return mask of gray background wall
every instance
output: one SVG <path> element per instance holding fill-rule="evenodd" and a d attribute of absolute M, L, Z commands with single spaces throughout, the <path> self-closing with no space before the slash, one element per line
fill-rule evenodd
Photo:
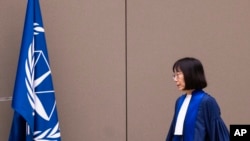
<path fill-rule="evenodd" d="M 248 0 L 237 1 L 233 0 L 213 0 L 201 1 L 195 0 L 183 1 L 161 0 L 58 0 L 40 1 L 42 11 L 55 90 L 62 137 L 66 141 L 95 141 L 99 140 L 106 141 L 164 141 L 172 117 L 175 99 L 181 94 L 176 88 L 172 80 L 172 64 L 178 59 L 185 56 L 197 57 L 203 62 L 208 80 L 208 86 L 205 90 L 216 98 L 221 108 L 223 118 L 228 126 L 232 124 L 250 124 L 249 102 L 250 96 L 249 91 L 250 53 L 250 6 Z M 1 0 L 0 5 L 0 81 L 1 97 L 11 96 L 13 91 L 26 7 L 26 0 Z M 13 112 L 9 102 L 0 102 L 0 140 L 7 140 L 12 120 Z"/>

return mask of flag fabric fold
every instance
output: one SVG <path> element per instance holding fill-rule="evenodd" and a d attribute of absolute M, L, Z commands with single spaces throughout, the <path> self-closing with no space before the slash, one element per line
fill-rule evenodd
<path fill-rule="evenodd" d="M 9 141 L 60 141 L 61 137 L 58 118 L 56 105 L 55 92 L 53 86 L 51 70 L 48 55 L 45 36 L 45 31 L 43 25 L 42 17 L 39 2 L 39 0 L 28 0 L 23 33 L 21 46 L 18 64 L 14 89 L 12 101 L 12 106 L 14 113 L 11 130 L 10 129 Z"/>

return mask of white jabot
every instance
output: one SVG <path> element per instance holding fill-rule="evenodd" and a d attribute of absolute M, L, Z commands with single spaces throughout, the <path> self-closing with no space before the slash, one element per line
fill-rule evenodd
<path fill-rule="evenodd" d="M 183 127 L 185 118 L 187 111 L 188 106 L 190 102 L 192 96 L 191 94 L 187 94 L 182 105 L 178 114 L 177 121 L 175 126 L 175 130 L 174 135 L 182 135 L 183 133 Z"/>

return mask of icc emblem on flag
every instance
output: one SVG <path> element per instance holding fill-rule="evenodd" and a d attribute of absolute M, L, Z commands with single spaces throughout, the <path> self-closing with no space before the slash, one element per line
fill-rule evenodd
<path fill-rule="evenodd" d="M 56 103 L 55 101 L 52 103 L 47 103 L 50 101 L 46 100 L 47 96 L 44 94 L 48 94 L 52 93 L 53 95 L 54 91 L 53 88 L 48 87 L 48 83 L 45 82 L 47 77 L 51 77 L 51 70 L 47 60 L 42 50 L 35 50 L 34 49 L 34 38 L 33 41 L 29 48 L 28 58 L 26 60 L 26 68 L 25 66 L 26 74 L 26 86 L 28 90 L 30 90 L 27 94 L 30 104 L 37 113 L 45 120 L 49 121 L 52 114 L 53 114 Z M 38 35 L 40 31 L 41 32 L 44 32 L 44 29 L 41 27 L 34 27 L 34 31 L 35 29 L 34 35 Z M 34 79 L 32 79 L 33 75 L 32 72 L 34 72 L 33 68 L 41 70 L 39 72 L 38 70 Z M 33 82 L 34 80 L 34 88 L 33 88 L 28 84 L 33 84 L 32 80 Z M 32 89 L 34 89 L 36 94 L 33 94 Z M 42 66 L 42 68 L 36 68 L 36 66 Z M 46 103 L 46 110 L 43 104 L 43 103 Z M 34 26 L 38 26 L 37 22 L 36 24 L 35 22 Z M 34 50 L 34 54 L 33 51 L 31 50 Z M 36 103 L 33 102 L 36 101 Z"/>

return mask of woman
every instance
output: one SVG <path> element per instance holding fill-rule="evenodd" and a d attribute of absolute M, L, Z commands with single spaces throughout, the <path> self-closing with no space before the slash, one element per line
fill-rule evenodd
<path fill-rule="evenodd" d="M 202 90 L 207 86 L 207 84 L 203 68 L 203 67 L 200 61 L 194 58 L 188 57 L 177 60 L 173 66 L 173 78 L 175 82 L 177 87 L 181 91 L 185 93 L 177 99 L 175 106 L 175 111 L 173 119 L 167 136 L 166 141 L 229 141 L 229 132 L 222 119 L 220 115 L 220 110 L 219 106 L 214 98 Z"/>

